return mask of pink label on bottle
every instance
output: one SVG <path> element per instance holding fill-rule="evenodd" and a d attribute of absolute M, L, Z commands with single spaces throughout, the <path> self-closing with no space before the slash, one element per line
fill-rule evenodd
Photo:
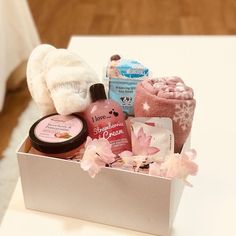
<path fill-rule="evenodd" d="M 122 149 L 123 150 L 129 150 L 129 144 L 128 137 L 125 124 L 122 122 L 107 122 L 109 123 L 104 123 L 94 127 L 93 130 L 93 136 L 96 138 L 104 138 L 108 140 L 112 145 L 112 149 L 114 153 L 120 153 Z"/>
<path fill-rule="evenodd" d="M 89 128 L 89 135 L 93 138 L 104 138 L 108 140 L 111 144 L 113 153 L 118 154 L 123 151 L 130 150 L 130 144 L 128 139 L 128 135 L 124 118 L 122 110 L 120 106 L 112 101 L 106 100 L 102 102 L 96 102 L 90 106 L 87 112 L 87 120 Z"/>
<path fill-rule="evenodd" d="M 52 143 L 57 143 L 66 141 L 71 139 L 78 135 L 81 131 L 83 127 L 83 125 L 82 121 L 78 118 L 74 116 L 70 115 L 68 116 L 55 115 L 48 117 L 43 120 L 40 122 L 38 124 L 35 128 L 34 133 L 37 138 L 42 141 Z"/>

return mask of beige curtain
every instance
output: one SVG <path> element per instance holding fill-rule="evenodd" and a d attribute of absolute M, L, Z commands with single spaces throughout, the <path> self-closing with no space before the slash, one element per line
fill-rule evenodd
<path fill-rule="evenodd" d="M 33 48 L 40 43 L 40 41 L 29 9 L 28 4 L 26 0 L 0 0 L 0 111 L 2 110 L 5 94 L 6 87 L 6 83 L 7 79 L 12 71 L 20 64 L 25 60 L 27 60 L 28 57 Z"/>

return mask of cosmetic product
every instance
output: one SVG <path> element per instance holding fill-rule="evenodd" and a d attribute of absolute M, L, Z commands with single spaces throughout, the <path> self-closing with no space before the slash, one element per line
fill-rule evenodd
<path fill-rule="evenodd" d="M 111 57 L 111 58 L 107 68 L 106 76 L 108 77 L 109 85 L 108 97 L 116 102 L 122 106 L 123 111 L 129 115 L 134 115 L 133 107 L 134 103 L 134 97 L 135 91 L 137 84 L 143 80 L 143 79 L 148 78 L 150 73 L 148 68 L 143 65 L 139 62 L 135 60 L 121 58 L 118 54 Z"/>
<path fill-rule="evenodd" d="M 95 138 L 105 138 L 111 143 L 112 147 L 112 153 L 118 154 L 126 150 L 131 150 L 130 144 L 129 140 L 125 121 L 123 112 L 121 106 L 112 100 L 107 99 L 104 87 L 104 85 L 100 83 L 91 86 L 90 91 L 92 102 L 88 108 L 85 112 L 86 122 L 87 120 L 89 136 L 94 139 Z"/>
<path fill-rule="evenodd" d="M 131 128 L 131 133 L 132 153 L 136 156 L 149 156 L 150 161 L 163 161 L 166 156 L 174 153 L 174 136 L 172 130 L 172 121 L 170 118 L 162 117 L 138 117 L 130 120 Z"/>
<path fill-rule="evenodd" d="M 81 150 L 83 149 L 83 145 L 86 140 L 88 132 L 87 129 L 87 125 L 85 121 L 81 116 L 77 115 L 72 115 L 64 116 L 57 114 L 52 114 L 42 118 L 33 124 L 29 132 L 29 138 L 31 142 L 32 147 L 30 152 L 37 154 L 61 158 L 68 159 L 80 154 Z"/>

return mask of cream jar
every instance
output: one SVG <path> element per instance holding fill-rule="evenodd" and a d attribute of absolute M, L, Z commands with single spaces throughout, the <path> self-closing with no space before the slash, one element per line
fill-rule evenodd
<path fill-rule="evenodd" d="M 87 138 L 88 132 L 87 124 L 81 116 L 77 115 L 72 115 L 64 116 L 57 114 L 52 114 L 42 118 L 33 124 L 29 132 L 29 138 L 31 142 L 32 148 L 31 153 L 37 154 L 60 158 L 69 159 L 79 154 L 84 147 L 84 144 Z"/>

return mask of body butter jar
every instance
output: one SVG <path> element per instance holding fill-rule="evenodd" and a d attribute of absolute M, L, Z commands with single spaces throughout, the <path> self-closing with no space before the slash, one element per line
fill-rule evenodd
<path fill-rule="evenodd" d="M 72 115 L 64 116 L 57 114 L 52 114 L 42 118 L 33 124 L 29 132 L 29 138 L 31 142 L 32 147 L 30 151 L 31 153 L 43 155 L 60 158 L 69 159 L 80 154 L 83 148 L 88 134 L 88 130 L 87 125 L 85 121 L 81 116 L 77 115 Z"/>

